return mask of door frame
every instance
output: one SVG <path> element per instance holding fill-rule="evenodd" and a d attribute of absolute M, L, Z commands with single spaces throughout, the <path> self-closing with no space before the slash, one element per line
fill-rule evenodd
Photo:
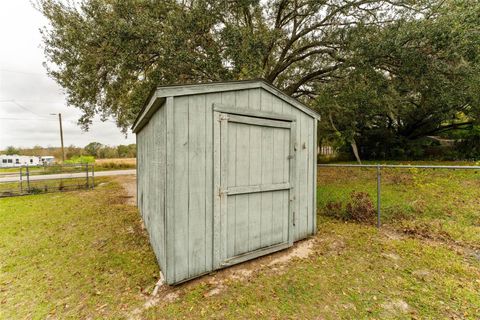
<path fill-rule="evenodd" d="M 213 143 L 214 162 L 213 179 L 214 183 L 213 220 L 213 268 L 217 269 L 238 263 L 293 246 L 294 233 L 295 209 L 296 162 L 296 118 L 286 115 L 262 111 L 231 108 L 223 105 L 213 104 Z M 228 122 L 241 123 L 260 126 L 281 128 L 290 130 L 289 163 L 289 183 L 263 186 L 251 186 L 243 189 L 238 186 L 233 194 L 282 190 L 289 190 L 288 203 L 288 230 L 287 241 L 241 254 L 234 257 L 227 258 L 226 251 L 226 243 L 227 239 L 226 230 L 227 200 L 227 180 L 227 161 L 228 139 L 221 137 L 228 137 Z"/>

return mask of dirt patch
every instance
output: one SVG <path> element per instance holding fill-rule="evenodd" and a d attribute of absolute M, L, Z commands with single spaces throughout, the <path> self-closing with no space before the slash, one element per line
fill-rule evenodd
<path fill-rule="evenodd" d="M 126 175 L 122 176 L 115 176 L 114 181 L 118 182 L 123 188 L 125 190 L 125 194 L 123 197 L 125 201 L 125 203 L 131 205 L 135 206 L 137 202 L 136 201 L 137 186 L 136 183 L 136 176 L 134 175 Z"/>
<path fill-rule="evenodd" d="M 277 258 L 276 258 L 269 263 L 269 266 L 273 266 L 272 265 L 285 263 L 295 258 L 304 259 L 308 257 L 312 252 L 314 243 L 314 239 L 310 239 L 310 240 L 300 242 L 296 245 L 295 245 L 291 251 L 287 253 L 282 255 Z"/>
<path fill-rule="evenodd" d="M 229 288 L 230 282 L 242 281 L 246 281 L 261 272 L 281 272 L 287 268 L 287 263 L 295 259 L 307 259 L 314 250 L 314 246 L 317 240 L 315 237 L 295 243 L 291 248 L 265 256 L 223 269 L 215 271 L 207 275 L 197 278 L 176 286 L 172 286 L 164 285 L 159 288 L 156 296 L 145 296 L 146 300 L 143 306 L 132 311 L 128 316 L 129 319 L 138 319 L 144 311 L 156 306 L 173 302 L 179 299 L 189 291 L 200 286 L 204 286 L 209 289 L 203 294 L 206 299 L 211 297 L 220 295 Z"/>
<path fill-rule="evenodd" d="M 396 300 L 389 301 L 383 304 L 382 303 L 383 310 L 384 308 L 383 316 L 386 317 L 400 317 L 405 314 L 410 312 L 411 310 L 410 306 L 404 301 L 400 299 L 394 299 Z"/>

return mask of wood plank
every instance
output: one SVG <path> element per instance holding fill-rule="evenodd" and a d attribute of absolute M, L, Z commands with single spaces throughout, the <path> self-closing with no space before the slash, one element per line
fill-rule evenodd
<path fill-rule="evenodd" d="M 283 178 L 283 168 L 286 161 L 288 164 L 288 154 L 284 154 L 284 132 L 288 130 L 274 128 L 273 131 L 273 184 L 282 184 Z M 289 192 L 272 192 L 273 209 L 272 230 L 272 241 L 275 243 L 282 242 L 283 236 L 283 223 L 286 218 L 288 222 L 288 211 L 285 204 L 285 211 L 284 208 L 284 194 Z M 285 184 L 290 187 L 290 182 Z"/>
<path fill-rule="evenodd" d="M 273 129 L 264 127 L 262 129 L 262 139 L 263 143 L 262 148 L 262 185 L 273 183 Z M 273 198 L 271 192 L 261 194 L 262 199 L 261 208 L 261 246 L 264 247 L 272 244 L 272 231 L 273 209 Z"/>
<path fill-rule="evenodd" d="M 272 99 L 272 112 L 275 113 L 279 113 L 281 114 L 283 110 L 283 100 L 275 96 L 273 96 Z"/>
<path fill-rule="evenodd" d="M 227 114 L 221 114 L 226 119 L 221 122 L 226 122 L 228 139 L 227 146 L 227 161 L 226 165 L 227 169 L 226 174 L 226 178 L 228 182 L 226 186 L 223 190 L 227 190 L 229 186 L 236 186 L 236 174 L 237 142 L 237 126 L 233 126 L 229 124 Z M 236 198 L 227 198 L 227 204 L 226 221 L 227 225 L 226 236 L 226 257 L 230 257 L 235 255 L 236 223 Z M 227 197 L 226 193 L 224 197 Z"/>
<path fill-rule="evenodd" d="M 232 91 L 221 92 L 221 103 L 225 105 L 232 106 L 230 107 L 236 108 L 236 98 L 235 93 L 236 92 Z"/>
<path fill-rule="evenodd" d="M 261 110 L 264 111 L 268 112 L 272 112 L 273 106 L 273 95 L 267 90 L 261 90 L 260 94 L 261 98 Z"/>
<path fill-rule="evenodd" d="M 165 270 L 162 270 L 166 278 L 167 283 L 175 283 L 175 257 L 174 253 L 175 247 L 175 225 L 174 223 L 175 219 L 174 210 L 175 204 L 174 200 L 175 186 L 174 161 L 175 161 L 174 154 L 174 108 L 173 97 L 168 97 L 165 104 L 166 120 L 166 201 L 165 205 L 166 223 L 166 228 L 167 232 L 166 239 L 166 266 Z"/>
<path fill-rule="evenodd" d="M 256 185 L 240 186 L 236 186 L 230 187 L 227 189 L 227 193 L 230 197 L 230 195 L 235 195 L 249 193 L 257 193 L 275 191 L 285 190 L 289 190 L 291 187 L 290 183 L 286 182 L 288 183 L 277 183 Z M 248 179 L 248 174 L 247 177 Z"/>
<path fill-rule="evenodd" d="M 174 245 L 175 267 L 175 282 L 189 277 L 188 269 L 189 265 L 189 205 L 188 201 L 189 179 L 188 173 L 189 163 L 188 155 L 189 151 L 188 104 L 188 97 L 180 97 L 175 98 L 174 115 L 174 172 L 175 178 L 174 195 L 174 219 L 175 241 Z"/>
<path fill-rule="evenodd" d="M 166 178 L 167 168 L 166 164 L 167 150 L 167 137 L 166 112 L 166 108 L 163 108 L 161 131 L 162 129 L 162 143 L 160 155 L 160 160 L 162 164 L 160 174 L 162 177 L 161 193 L 162 201 L 161 205 L 162 217 L 162 222 L 163 236 L 161 244 L 163 247 L 163 258 L 164 262 L 161 266 L 161 272 L 165 273 L 167 257 L 166 253 L 167 249 L 167 241 L 166 208 L 166 193 L 167 183 Z"/>
<path fill-rule="evenodd" d="M 240 263 L 249 260 L 262 256 L 278 251 L 285 249 L 291 246 L 291 245 L 287 243 L 283 243 L 281 244 L 277 244 L 263 248 L 237 256 L 228 260 L 222 263 L 222 267 L 225 267 Z"/>
<path fill-rule="evenodd" d="M 260 91 L 264 89 L 256 88 L 254 89 L 249 89 L 249 109 L 256 110 L 260 110 L 261 101 L 260 100 Z"/>
<path fill-rule="evenodd" d="M 270 112 L 257 110 L 236 108 L 224 104 L 218 103 L 214 103 L 214 110 L 216 111 L 233 114 L 249 116 L 260 118 L 272 119 L 277 120 L 291 121 L 295 120 L 295 117 L 287 115 L 285 115 L 280 112 Z"/>
<path fill-rule="evenodd" d="M 318 122 L 315 118 L 314 123 L 313 136 L 314 140 L 313 147 L 314 161 L 312 165 L 313 165 L 313 187 L 312 185 L 313 193 L 313 216 L 314 220 L 313 225 L 313 234 L 316 234 L 318 229 L 317 226 L 317 165 L 318 157 L 317 153 L 318 147 Z"/>
<path fill-rule="evenodd" d="M 249 182 L 249 153 L 250 133 L 248 125 L 231 123 L 229 122 L 229 130 L 236 128 L 236 143 L 235 172 L 236 176 L 235 181 L 235 188 L 247 187 Z M 249 236 L 248 229 L 248 211 L 249 207 L 248 200 L 248 196 L 235 196 L 235 233 L 234 256 L 248 251 L 248 240 Z M 227 196 L 231 197 L 228 192 L 231 188 L 230 186 L 227 191 Z"/>
<path fill-rule="evenodd" d="M 213 259 L 212 264 L 213 268 L 219 268 L 222 261 L 221 252 L 223 237 L 222 239 L 221 210 L 221 196 L 220 191 L 222 186 L 221 183 L 221 136 L 220 113 L 216 112 L 213 112 L 213 127 L 214 131 L 213 138 L 213 179 L 214 188 L 213 195 Z"/>
<path fill-rule="evenodd" d="M 289 218 L 288 209 L 288 201 L 286 204 L 284 201 L 284 196 L 289 194 L 290 189 L 283 190 L 279 190 L 272 192 L 272 197 L 273 201 L 272 205 L 273 217 L 271 224 L 272 234 L 271 244 L 283 243 L 288 242 L 288 237 L 286 233 L 284 235 L 284 225 L 288 223 L 288 216 Z"/>
<path fill-rule="evenodd" d="M 288 103 L 299 111 L 313 118 L 320 120 L 320 115 L 316 112 L 300 102 L 296 99 L 291 97 L 269 84 L 265 83 L 261 83 L 261 87 L 273 95 L 278 97 Z"/>
<path fill-rule="evenodd" d="M 219 186 L 215 186 L 214 175 L 219 175 L 219 161 L 217 168 L 215 161 L 216 154 L 214 144 L 217 142 L 214 142 L 214 124 L 216 127 L 219 122 L 214 120 L 213 104 L 218 101 L 221 101 L 221 94 L 219 93 L 206 94 L 206 110 L 205 115 L 206 135 L 205 166 L 205 211 L 206 215 L 205 224 L 205 268 L 207 272 L 213 270 L 214 260 L 214 252 L 215 248 L 214 243 L 215 239 L 214 232 L 214 220 L 215 212 L 214 203 L 216 200 L 216 196 L 214 190 L 218 190 Z"/>
<path fill-rule="evenodd" d="M 249 99 L 249 91 L 248 89 L 246 90 L 241 90 L 235 91 L 235 100 L 236 102 L 235 107 L 241 109 L 248 109 L 250 108 Z"/>
<path fill-rule="evenodd" d="M 220 197 L 220 222 L 221 230 L 220 237 L 221 235 L 220 246 L 220 260 L 223 261 L 227 258 L 227 234 L 228 222 L 227 218 L 228 208 L 228 201 L 227 196 L 222 192 L 227 189 L 228 183 L 228 141 L 229 137 L 228 128 L 228 124 L 227 120 L 223 116 L 223 114 L 220 114 L 220 173 L 220 192 L 221 190 Z"/>
<path fill-rule="evenodd" d="M 304 115 L 301 115 L 299 120 L 300 128 L 300 145 L 298 146 L 299 166 L 298 170 L 299 188 L 299 210 L 297 213 L 298 218 L 297 239 L 305 238 L 308 234 L 308 203 L 311 201 L 307 199 L 308 189 L 308 179 L 307 175 L 308 165 L 307 160 L 308 162 L 307 142 L 308 144 L 308 123 L 307 123 Z"/>
<path fill-rule="evenodd" d="M 263 152 L 262 147 L 262 127 L 256 126 L 249 126 L 250 131 L 249 156 L 250 169 L 249 172 L 249 185 L 259 185 L 262 181 L 262 165 L 261 161 Z M 249 226 L 249 250 L 255 250 L 261 247 L 260 237 L 261 229 L 261 194 L 259 193 L 249 194 L 249 208 L 248 212 Z"/>
<path fill-rule="evenodd" d="M 291 186 L 295 186 L 290 180 L 290 162 L 295 161 L 292 154 L 290 150 L 291 142 L 291 131 L 284 131 L 284 154 L 288 156 L 289 160 L 285 161 L 282 169 L 283 177 L 282 182 L 288 182 Z M 290 200 L 290 195 L 295 191 L 292 187 L 288 193 L 283 193 L 283 202 L 284 206 L 283 208 L 286 212 L 287 217 L 291 216 L 289 212 Z M 287 221 L 282 221 L 282 237 L 288 240 L 289 224 L 292 222 L 288 218 Z M 293 131 L 293 127 L 291 130 Z"/>
<path fill-rule="evenodd" d="M 205 206 L 205 170 L 206 166 L 205 155 L 206 147 L 205 143 L 206 139 L 205 114 L 206 114 L 205 95 L 188 96 L 188 201 L 188 230 L 189 252 L 189 276 L 199 274 L 205 272 L 205 228 L 206 217 Z"/>
<path fill-rule="evenodd" d="M 290 142 L 290 155 L 294 157 L 290 159 L 290 166 L 289 170 L 290 176 L 290 182 L 294 187 L 290 189 L 289 200 L 289 213 L 288 236 L 288 240 L 291 246 L 294 240 L 295 236 L 296 223 L 295 210 L 297 210 L 297 196 L 298 192 L 297 183 L 297 153 L 296 149 L 297 137 L 297 123 L 296 121 L 292 123 Z"/>
<path fill-rule="evenodd" d="M 313 122 L 315 122 L 310 119 L 306 119 L 306 127 L 308 135 L 306 146 L 307 158 L 307 186 L 306 184 L 307 192 L 307 197 L 306 201 L 307 205 L 307 234 L 310 235 L 314 234 L 314 220 L 313 203 L 312 199 L 314 198 L 313 181 L 313 173 L 314 153 L 315 151 L 313 139 Z"/>
<path fill-rule="evenodd" d="M 291 125 L 291 121 L 283 121 L 268 119 L 251 117 L 232 114 L 228 114 L 228 121 L 231 122 L 248 124 L 252 125 L 256 125 L 264 127 L 283 128 L 285 128 L 290 129 Z"/>

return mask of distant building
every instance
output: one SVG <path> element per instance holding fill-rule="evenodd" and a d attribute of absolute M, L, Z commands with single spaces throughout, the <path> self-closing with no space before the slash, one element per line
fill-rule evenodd
<path fill-rule="evenodd" d="M 0 167 L 12 167 L 29 166 L 48 165 L 54 163 L 54 156 L 44 156 L 40 157 L 36 156 L 12 155 L 0 155 Z"/>
<path fill-rule="evenodd" d="M 40 160 L 43 165 L 49 165 L 54 163 L 55 161 L 55 160 L 54 156 L 42 156 L 41 155 Z"/>

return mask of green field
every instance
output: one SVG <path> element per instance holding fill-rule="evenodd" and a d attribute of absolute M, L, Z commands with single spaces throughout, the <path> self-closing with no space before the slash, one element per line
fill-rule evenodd
<path fill-rule="evenodd" d="M 379 230 L 373 226 L 332 218 L 324 206 L 330 202 L 348 203 L 350 191 L 367 191 L 375 195 L 375 176 L 373 170 L 319 169 L 318 208 L 318 233 L 312 240 L 311 254 L 305 259 L 297 258 L 271 267 L 269 256 L 247 263 L 249 274 L 244 277 L 231 276 L 228 269 L 179 286 L 161 289 L 158 298 L 149 297 L 158 278 L 158 268 L 135 207 L 125 204 L 125 193 L 117 182 L 110 180 L 91 191 L 79 191 L 0 199 L 0 318 L 88 318 L 189 319 L 193 318 L 244 319 L 258 318 L 263 319 L 477 319 L 480 312 L 480 204 L 480 173 L 445 172 L 427 173 L 413 171 L 385 172 L 382 177 L 384 183 L 385 227 Z"/>

